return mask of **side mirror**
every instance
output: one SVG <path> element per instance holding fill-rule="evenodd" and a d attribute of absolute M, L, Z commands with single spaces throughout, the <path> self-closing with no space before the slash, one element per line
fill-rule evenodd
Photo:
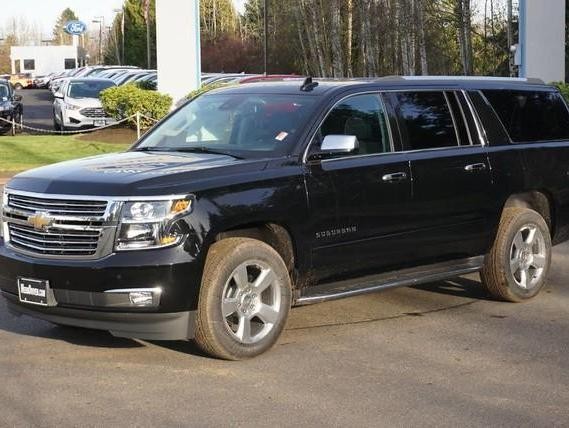
<path fill-rule="evenodd" d="M 21 102 L 23 98 L 22 95 L 19 95 L 17 94 L 13 96 L 13 100 L 16 102 Z"/>
<path fill-rule="evenodd" d="M 60 92 L 56 92 L 54 95 L 54 98 L 60 99 L 64 99 L 64 95 Z"/>
<path fill-rule="evenodd" d="M 320 151 L 314 155 L 318 158 L 324 158 L 338 155 L 354 153 L 359 147 L 359 143 L 355 135 L 327 135 L 323 140 Z"/>

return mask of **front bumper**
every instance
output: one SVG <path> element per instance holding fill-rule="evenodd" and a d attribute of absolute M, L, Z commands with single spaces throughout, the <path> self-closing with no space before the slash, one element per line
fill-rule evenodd
<path fill-rule="evenodd" d="M 110 331 L 117 336 L 159 340 L 179 340 L 193 337 L 194 314 L 197 307 L 201 274 L 198 263 L 180 246 L 159 250 L 117 253 L 102 259 L 77 261 L 37 258 L 22 254 L 6 246 L 0 237 L 0 289 L 8 301 L 10 310 L 57 323 Z M 57 304 L 53 307 L 36 306 L 18 301 L 18 277 L 48 280 Z M 106 292 L 112 290 L 135 289 L 159 287 L 162 291 L 158 307 L 117 307 Z"/>
<path fill-rule="evenodd" d="M 194 338 L 195 324 L 195 311 L 189 311 L 173 313 L 136 313 L 102 312 L 61 307 L 40 307 L 20 303 L 17 295 L 3 291 L 2 295 L 6 298 L 9 312 L 17 316 L 26 315 L 45 320 L 53 323 L 100 330 L 105 330 L 117 337 L 134 338 L 148 340 L 186 340 Z"/>
<path fill-rule="evenodd" d="M 80 111 L 70 110 L 66 110 L 64 115 L 63 125 L 67 128 L 81 128 L 97 126 L 106 126 L 116 124 L 117 122 L 114 118 L 108 117 L 87 117 L 81 114 Z"/>

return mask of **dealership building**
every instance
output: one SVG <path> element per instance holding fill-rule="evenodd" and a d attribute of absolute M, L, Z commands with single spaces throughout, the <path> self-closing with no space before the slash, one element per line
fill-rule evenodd
<path fill-rule="evenodd" d="M 23 73 L 31 73 L 35 76 L 40 75 L 46 75 L 50 73 L 63 71 L 67 69 L 72 69 L 84 65 L 85 61 L 85 57 L 80 47 L 71 45 L 64 45 L 60 46 L 11 46 L 11 64 L 12 74 Z"/>

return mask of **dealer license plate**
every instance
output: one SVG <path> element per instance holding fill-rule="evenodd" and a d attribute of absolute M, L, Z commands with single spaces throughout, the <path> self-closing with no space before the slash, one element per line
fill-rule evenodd
<path fill-rule="evenodd" d="M 47 306 L 48 304 L 49 281 L 45 280 L 32 279 L 28 278 L 18 278 L 18 282 L 19 300 L 22 302 L 36 305 Z"/>

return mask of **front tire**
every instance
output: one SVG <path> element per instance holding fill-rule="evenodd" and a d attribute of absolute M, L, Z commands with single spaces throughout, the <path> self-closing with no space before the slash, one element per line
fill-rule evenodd
<path fill-rule="evenodd" d="M 535 211 L 527 208 L 506 208 L 503 212 L 493 247 L 485 259 L 484 266 L 481 272 L 482 284 L 495 299 L 512 302 L 520 302 L 534 297 L 544 288 L 551 263 L 551 240 L 549 228 L 541 215 Z"/>
<path fill-rule="evenodd" d="M 228 238 L 213 244 L 209 251 L 206 261 L 199 298 L 195 340 L 199 347 L 209 355 L 226 360 L 240 360 L 254 357 L 267 351 L 274 345 L 284 328 L 291 305 L 291 283 L 289 273 L 283 260 L 273 248 L 261 241 L 245 238 Z"/>

